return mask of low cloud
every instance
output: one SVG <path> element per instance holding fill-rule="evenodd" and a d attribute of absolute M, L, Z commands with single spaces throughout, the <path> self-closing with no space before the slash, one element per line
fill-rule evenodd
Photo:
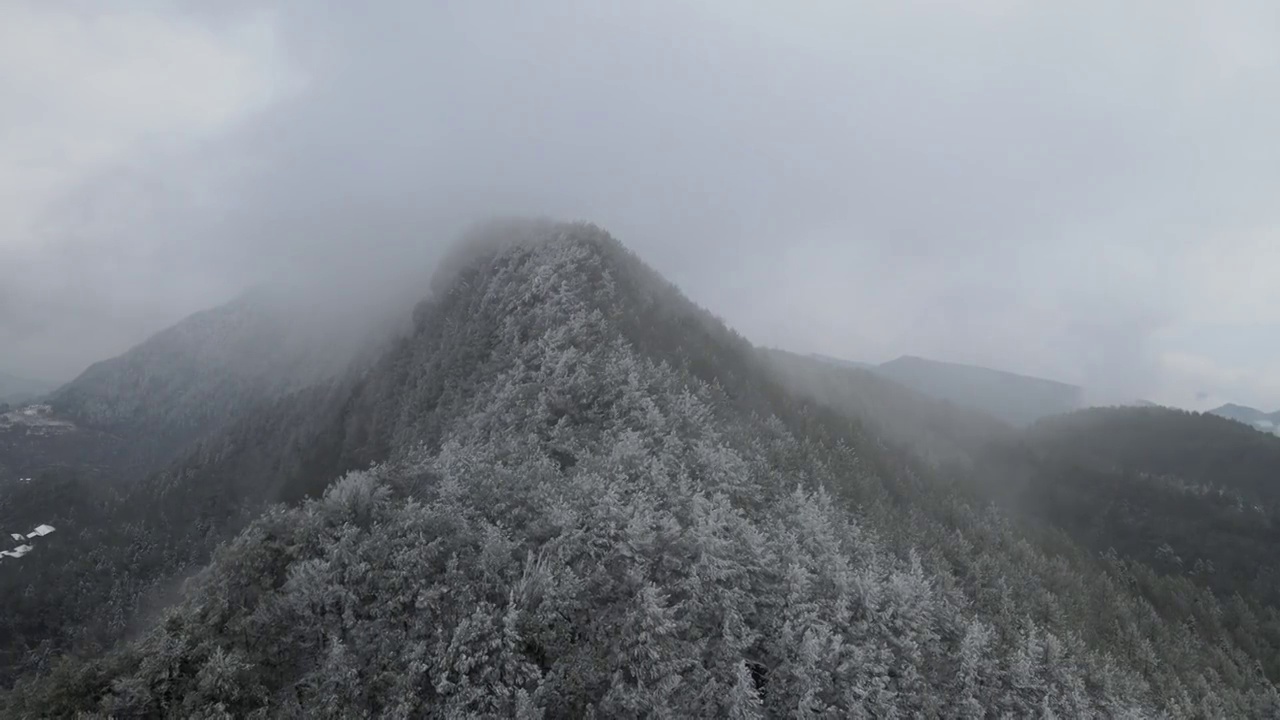
<path fill-rule="evenodd" d="M 1097 2 L 1062 5 L 1008 1 L 954 4 L 925 0 L 878 5 L 666 1 L 619 7 L 574 0 L 496 7 L 478 3 L 238 2 L 215 5 L 182 2 L 5 6 L 0 24 L 28 39 L 0 53 L 0 85 L 40 100 L 0 129 L 34 151 L 0 162 L 0 183 L 24 188 L 5 213 L 0 280 L 0 336 L 9 370 L 65 377 L 180 317 L 270 277 L 348 276 L 347 292 L 393 272 L 406 287 L 463 225 L 488 214 L 532 213 L 598 222 L 756 342 L 867 360 L 912 353 L 1048 376 L 1113 394 L 1200 407 L 1196 394 L 1280 408 L 1280 392 L 1254 338 L 1279 319 L 1265 268 L 1276 267 L 1280 149 L 1271 136 L 1280 120 L 1280 25 L 1273 2 L 1168 3 L 1142 8 Z M 38 58 L 53 58 L 37 76 L 22 70 Z"/>

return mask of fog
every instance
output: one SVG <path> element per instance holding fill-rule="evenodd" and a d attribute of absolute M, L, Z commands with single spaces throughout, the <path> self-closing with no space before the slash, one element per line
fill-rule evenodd
<path fill-rule="evenodd" d="M 264 282 L 304 278 L 331 302 L 352 297 L 397 297 L 427 276 L 430 263 L 464 226 L 483 216 L 525 213 L 591 221 L 604 227 L 689 293 L 757 343 L 874 362 L 905 354 L 981 364 L 1086 386 L 1100 398 L 1138 398 L 1202 409 L 1228 401 L 1280 408 L 1280 308 L 1273 278 L 1280 265 L 1280 144 L 1280 7 L 1271 2 L 1067 3 L 916 0 L 892 3 L 700 1 L 617 4 L 567 0 L 537 2 L 227 2 L 48 2 L 19 0 L 0 7 L 0 370 L 61 381 L 188 314 Z"/>

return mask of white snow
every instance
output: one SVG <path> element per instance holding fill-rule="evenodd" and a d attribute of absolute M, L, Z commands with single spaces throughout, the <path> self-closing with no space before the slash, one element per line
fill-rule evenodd
<path fill-rule="evenodd" d="M 45 524 L 41 524 L 34 529 L 32 533 L 29 534 L 25 537 L 29 538 L 37 536 L 44 536 L 54 531 L 55 527 Z"/>
<path fill-rule="evenodd" d="M 48 405 L 32 405 L 0 414 L 0 428 L 11 428 L 17 426 L 25 427 L 28 433 L 40 435 L 57 434 L 71 431 L 75 429 L 75 425 L 71 422 L 53 417 L 52 407 Z"/>

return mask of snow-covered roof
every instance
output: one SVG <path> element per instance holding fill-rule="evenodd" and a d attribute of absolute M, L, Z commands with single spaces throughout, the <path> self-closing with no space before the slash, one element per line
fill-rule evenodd
<path fill-rule="evenodd" d="M 24 535 L 20 533 L 10 533 L 11 537 L 15 540 L 20 541 L 25 539 Z"/>
<path fill-rule="evenodd" d="M 33 547 L 29 545 L 22 545 L 11 551 L 0 551 L 0 555 L 9 557 L 20 558 L 31 551 Z"/>
<path fill-rule="evenodd" d="M 44 536 L 54 531 L 55 527 L 45 524 L 41 524 L 34 529 L 32 533 L 28 534 L 26 537 Z"/>

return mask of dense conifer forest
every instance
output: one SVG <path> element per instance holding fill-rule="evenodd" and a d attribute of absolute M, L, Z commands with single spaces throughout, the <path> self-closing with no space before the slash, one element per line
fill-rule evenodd
<path fill-rule="evenodd" d="M 693 302 L 597 226 L 523 220 L 485 225 L 463 241 L 423 291 L 407 333 L 312 361 L 317 348 L 302 342 L 265 357 L 253 304 L 198 318 L 51 395 L 52 412 L 76 427 L 67 437 L 95 448 L 115 437 L 125 459 L 89 467 L 5 451 L 35 477 L 0 480 L 0 518 L 7 526 L 46 521 L 59 529 L 26 558 L 0 563 L 0 713 L 5 717 L 868 717 L 1170 717 L 1280 717 L 1280 581 L 1274 556 L 1280 440 L 1221 418 L 1163 409 L 1099 408 L 1045 419 L 1023 429 L 854 368 L 757 348 Z M 210 327 L 230 356 L 209 358 Z"/>

